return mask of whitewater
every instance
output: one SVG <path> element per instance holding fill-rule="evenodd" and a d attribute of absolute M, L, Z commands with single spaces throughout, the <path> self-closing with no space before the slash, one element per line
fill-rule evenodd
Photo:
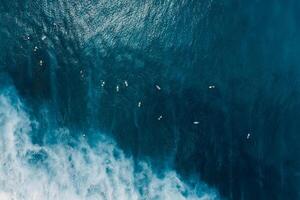
<path fill-rule="evenodd" d="M 126 156 L 113 140 L 99 133 L 99 140 L 95 146 L 90 146 L 84 137 L 72 142 L 66 140 L 70 131 L 66 128 L 59 128 L 53 127 L 52 133 L 55 137 L 59 137 L 56 141 L 48 144 L 34 144 L 31 140 L 31 134 L 38 125 L 37 120 L 31 119 L 24 104 L 12 89 L 7 89 L 1 92 L 0 99 L 0 200 L 62 200 L 111 200 L 115 199 L 122 200 L 154 199 L 175 200 L 193 199 L 210 200 L 218 199 L 216 192 L 203 184 L 202 183 L 192 187 L 182 181 L 175 171 L 166 171 L 163 176 L 157 176 L 146 162 L 140 161 L 137 168 L 131 158 Z"/>

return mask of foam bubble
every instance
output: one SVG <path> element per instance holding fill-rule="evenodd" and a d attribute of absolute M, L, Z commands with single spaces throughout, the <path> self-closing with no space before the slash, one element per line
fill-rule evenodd
<path fill-rule="evenodd" d="M 83 139 L 77 144 L 72 146 L 61 143 L 43 146 L 32 143 L 29 136 L 32 124 L 27 114 L 23 111 L 22 106 L 19 100 L 7 98 L 13 94 L 0 94 L 0 200 L 62 200 L 110 200 L 114 199 L 121 200 L 159 199 L 170 200 L 200 199 L 204 200 L 217 199 L 216 193 L 206 187 L 197 187 L 193 189 L 180 180 L 179 176 L 173 171 L 166 172 L 163 177 L 158 177 L 146 163 L 140 163 L 140 170 L 136 170 L 132 159 L 126 157 L 113 141 L 104 137 L 100 139 L 99 144 L 95 147 L 89 146 Z M 68 132 L 68 129 L 59 129 L 52 132 Z"/>

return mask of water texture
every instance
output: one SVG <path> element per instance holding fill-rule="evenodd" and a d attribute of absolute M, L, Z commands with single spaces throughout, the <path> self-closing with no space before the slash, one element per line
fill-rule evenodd
<path fill-rule="evenodd" d="M 300 33 L 300 3 L 296 0 L 249 1 L 183 0 L 91 0 L 87 1 L 47 0 L 0 0 L 0 188 L 0 199 L 30 200 L 35 199 L 230 199 L 252 200 L 257 199 L 300 199 L 300 80 Z"/>

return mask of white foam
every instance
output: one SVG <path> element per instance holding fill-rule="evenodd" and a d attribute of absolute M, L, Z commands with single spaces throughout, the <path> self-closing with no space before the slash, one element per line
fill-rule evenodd
<path fill-rule="evenodd" d="M 28 134 L 32 132 L 31 125 L 32 123 L 27 115 L 23 110 L 20 102 L 16 100 L 12 100 L 5 95 L 0 95 L 0 200 L 114 200 L 148 200 L 152 199 L 173 200 L 198 199 L 206 200 L 213 199 L 217 199 L 217 195 L 211 190 L 205 189 L 201 186 L 194 189 L 189 188 L 185 183 L 181 181 L 177 174 L 173 171 L 166 172 L 164 177 L 161 178 L 156 175 L 146 163 L 140 163 L 140 171 L 135 170 L 132 159 L 125 157 L 121 150 L 117 148 L 114 142 L 108 139 L 104 138 L 100 141 L 97 147 L 91 147 L 82 139 L 78 145 L 71 146 L 64 144 L 59 144 L 40 146 L 32 143 Z M 68 129 L 59 129 L 58 132 L 68 132 Z"/>

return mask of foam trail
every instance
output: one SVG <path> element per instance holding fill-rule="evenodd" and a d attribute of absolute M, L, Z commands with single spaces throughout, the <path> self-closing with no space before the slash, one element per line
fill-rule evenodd
<path fill-rule="evenodd" d="M 0 95 L 0 200 L 7 200 L 109 200 L 128 200 L 151 199 L 176 200 L 193 199 L 210 200 L 218 198 L 215 192 L 202 185 L 193 189 L 180 180 L 177 174 L 172 171 L 166 172 L 164 177 L 160 178 L 154 173 L 148 165 L 140 162 L 141 170 L 135 170 L 132 159 L 125 157 L 121 150 L 117 148 L 114 142 L 106 138 L 100 139 L 99 144 L 95 147 L 90 147 L 83 139 L 75 145 L 69 145 L 61 143 L 40 146 L 32 143 L 30 139 L 31 128 L 33 123 L 23 109 L 20 101 L 15 97 L 14 93 L 8 92 Z M 68 129 L 60 129 L 52 132 L 59 132 L 59 134 L 68 134 Z"/>

